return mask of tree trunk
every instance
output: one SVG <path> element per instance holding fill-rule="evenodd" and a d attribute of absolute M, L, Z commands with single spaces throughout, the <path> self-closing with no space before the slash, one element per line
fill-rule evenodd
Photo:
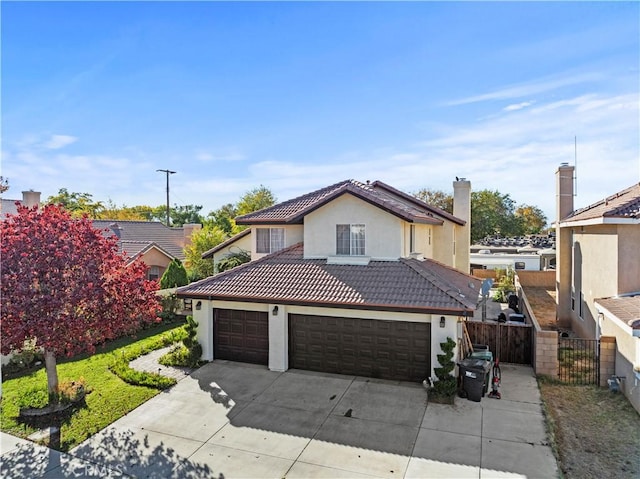
<path fill-rule="evenodd" d="M 48 390 L 50 403 L 58 401 L 58 380 L 56 360 L 55 354 L 51 351 L 45 349 L 44 355 L 46 372 L 47 376 Z"/>

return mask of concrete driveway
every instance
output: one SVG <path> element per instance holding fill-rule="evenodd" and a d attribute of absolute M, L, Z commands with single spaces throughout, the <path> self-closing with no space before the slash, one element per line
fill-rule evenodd
<path fill-rule="evenodd" d="M 181 380 L 173 388 L 160 394 L 72 450 L 44 473 L 42 477 L 68 477 L 89 476 L 112 477 L 240 478 L 381 477 L 389 478 L 464 477 L 556 477 L 558 473 L 556 462 L 547 441 L 538 388 L 531 367 L 502 365 L 503 400 L 485 398 L 479 403 L 457 398 L 455 406 L 428 403 L 425 389 L 415 384 L 292 370 L 284 373 L 269 372 L 265 367 L 216 360 Z"/>

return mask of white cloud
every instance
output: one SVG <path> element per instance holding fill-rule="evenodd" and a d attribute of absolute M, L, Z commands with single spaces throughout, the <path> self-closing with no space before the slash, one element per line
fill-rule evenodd
<path fill-rule="evenodd" d="M 535 102 L 528 101 L 527 102 L 523 102 L 509 105 L 502 110 L 504 111 L 516 111 L 530 106 Z"/>
<path fill-rule="evenodd" d="M 212 162 L 234 162 L 246 160 L 246 156 L 238 150 L 233 148 L 232 148 L 221 151 L 214 152 L 203 150 L 199 150 L 195 152 L 195 159 L 201 162 L 207 163 Z"/>
<path fill-rule="evenodd" d="M 570 86 L 596 81 L 602 79 L 602 75 L 595 73 L 584 73 L 582 74 L 570 75 L 558 78 L 544 78 L 525 83 L 508 86 L 492 92 L 467 97 L 449 102 L 447 105 L 452 106 L 462 105 L 486 101 L 511 99 L 524 97 L 559 89 L 563 87 Z"/>
<path fill-rule="evenodd" d="M 43 143 L 43 147 L 45 148 L 54 150 L 59 149 L 74 143 L 79 139 L 73 136 L 67 135 L 63 135 L 53 134 L 47 141 Z"/>

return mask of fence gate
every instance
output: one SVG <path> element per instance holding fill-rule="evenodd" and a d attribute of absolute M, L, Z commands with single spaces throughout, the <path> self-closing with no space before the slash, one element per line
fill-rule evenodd
<path fill-rule="evenodd" d="M 599 340 L 582 339 L 572 338 L 559 338 L 558 351 L 558 363 L 559 361 L 558 376 L 559 380 L 571 384 L 584 385 L 593 384 L 598 385 L 600 382 L 600 344 Z"/>
<path fill-rule="evenodd" d="M 531 325 L 527 324 L 510 324 L 491 322 L 469 321 L 465 323 L 471 342 L 475 344 L 489 345 L 489 350 L 493 352 L 494 358 L 498 358 L 501 363 L 532 364 L 532 349 L 533 329 Z"/>

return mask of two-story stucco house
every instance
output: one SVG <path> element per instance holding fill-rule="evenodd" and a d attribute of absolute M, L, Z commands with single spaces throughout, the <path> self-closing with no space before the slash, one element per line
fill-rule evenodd
<path fill-rule="evenodd" d="M 252 262 L 179 289 L 178 296 L 192 299 L 194 319 L 199 323 L 198 338 L 203 347 L 203 358 L 235 360 L 263 364 L 276 372 L 292 368 L 402 380 L 420 381 L 433 376 L 441 343 L 448 337 L 459 338 L 461 318 L 472 316 L 477 304 L 480 281 L 466 273 L 469 267 L 470 215 L 470 182 L 463 180 L 454 182 L 454 215 L 449 214 L 381 182 L 365 183 L 347 180 L 236 219 L 237 223 L 250 227 L 237 238 L 247 248 L 251 248 Z M 233 240 L 223 247 L 233 247 Z"/>
<path fill-rule="evenodd" d="M 557 268 L 556 272 L 557 294 L 557 318 L 560 325 L 570 329 L 582 338 L 597 339 L 603 336 L 612 336 L 616 338 L 615 374 L 626 378 L 623 387 L 635 408 L 640 410 L 640 308 L 640 182 L 584 208 L 573 211 L 573 185 L 574 167 L 564 164 L 557 169 L 557 221 L 556 228 Z"/>

